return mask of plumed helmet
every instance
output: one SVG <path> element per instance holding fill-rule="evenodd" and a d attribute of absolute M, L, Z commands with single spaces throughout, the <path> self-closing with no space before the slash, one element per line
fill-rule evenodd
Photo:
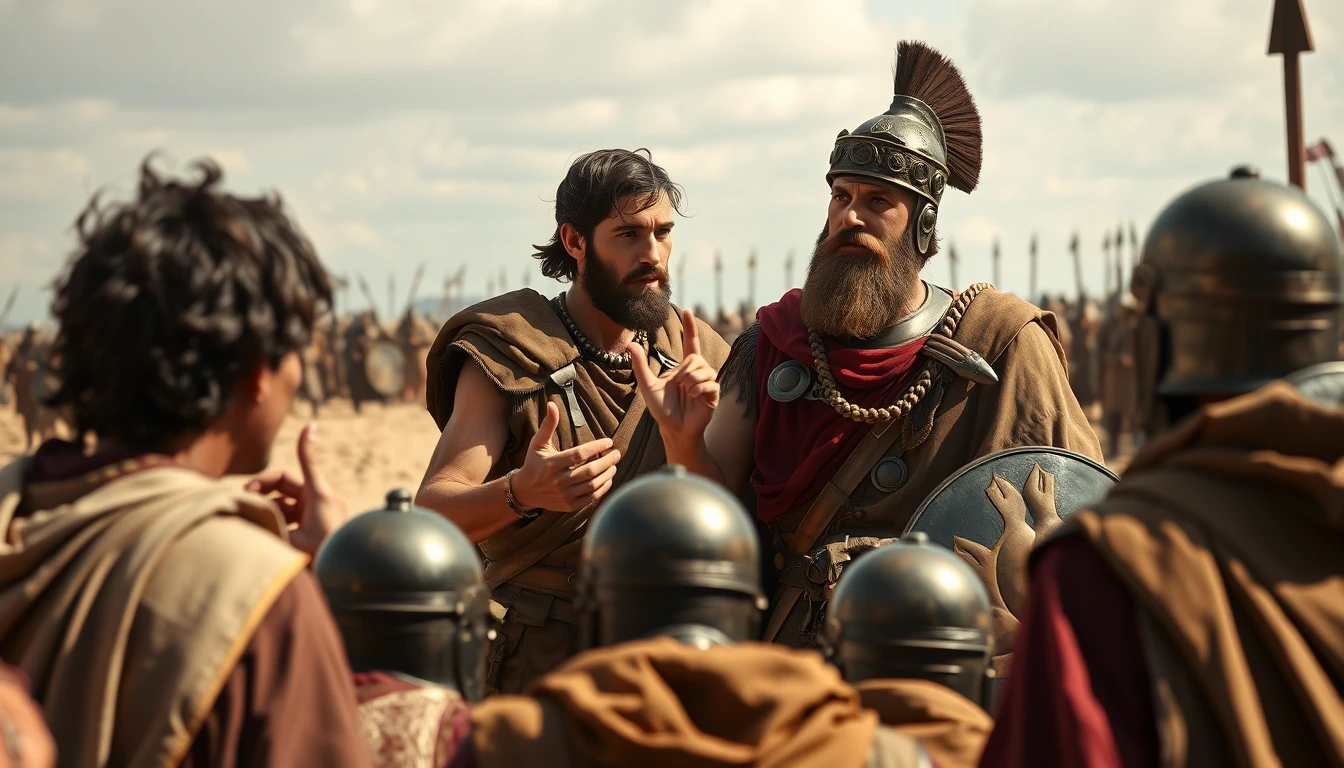
<path fill-rule="evenodd" d="M 832 152 L 827 180 L 828 184 L 840 176 L 859 176 L 912 191 L 918 200 L 911 221 L 917 227 L 915 242 L 921 256 L 929 254 L 942 195 L 948 185 L 969 193 L 977 186 L 982 161 L 982 137 L 980 115 L 959 71 L 946 57 L 917 40 L 898 43 L 894 82 L 895 98 L 886 112 L 868 120 L 853 131 L 841 130 Z"/>
<path fill-rule="evenodd" d="M 1171 398 L 1245 393 L 1307 366 L 1339 359 L 1340 244 L 1326 217 L 1299 189 L 1259 178 L 1257 171 L 1244 167 L 1234 170 L 1230 178 L 1205 183 L 1179 196 L 1161 212 L 1145 240 L 1141 263 L 1135 267 L 1131 287 L 1139 317 L 1136 344 L 1140 407 L 1150 428 L 1161 428 Z"/>
<path fill-rule="evenodd" d="M 315 557 L 314 570 L 331 607 L 355 671 L 394 671 L 456 689 L 466 698 L 477 701 L 482 695 L 485 645 L 490 636 L 489 607 L 482 566 L 475 547 L 453 523 L 430 511 L 412 506 L 412 496 L 404 488 L 388 492 L 386 506 L 355 517 L 328 537 Z"/>
<path fill-rule="evenodd" d="M 974 701 L 981 701 L 993 645 L 991 609 L 987 589 L 974 571 L 951 551 L 930 542 L 925 534 L 916 531 L 898 541 L 874 549 L 850 565 L 841 576 L 829 604 L 822 636 L 823 650 L 850 683 L 875 678 L 924 678 L 947 685 Z"/>
<path fill-rule="evenodd" d="M 754 639 L 765 600 L 761 587 L 759 549 L 756 531 L 742 504 L 722 487 L 675 465 L 631 481 L 612 493 L 596 513 L 584 541 L 577 605 L 583 618 L 586 647 L 604 645 L 657 635 L 671 636 L 689 644 L 706 646 Z"/>

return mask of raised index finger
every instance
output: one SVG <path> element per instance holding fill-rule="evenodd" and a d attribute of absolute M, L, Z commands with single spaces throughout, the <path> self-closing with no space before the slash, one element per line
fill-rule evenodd
<path fill-rule="evenodd" d="M 687 309 L 682 311 L 683 335 L 683 358 L 693 354 L 698 356 L 701 352 L 700 341 L 698 335 L 698 328 L 691 311 Z"/>

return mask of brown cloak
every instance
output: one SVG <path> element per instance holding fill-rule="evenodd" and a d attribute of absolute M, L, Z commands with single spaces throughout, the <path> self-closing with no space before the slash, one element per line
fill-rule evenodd
<path fill-rule="evenodd" d="M 856 685 L 863 706 L 876 712 L 882 723 L 919 742 L 930 754 L 940 768 L 973 768 L 978 764 L 980 756 L 993 725 L 993 720 L 982 708 L 950 688 L 930 681 L 917 679 L 879 679 L 862 681 Z"/>
<path fill-rule="evenodd" d="M 1344 584 L 1344 410 L 1325 408 L 1306 399 L 1285 383 L 1275 383 L 1257 392 L 1208 407 L 1153 442 L 1136 457 L 1121 482 L 1095 511 L 1076 514 L 1059 532 L 1083 534 L 1134 595 L 1152 679 L 1165 765 L 1317 766 L 1344 763 Z"/>
<path fill-rule="evenodd" d="M 597 649 L 580 655 L 532 686 L 527 697 L 495 697 L 473 709 L 473 745 L 480 768 L 531 765 L 637 766 L 651 768 L 827 766 L 831 768 L 857 768 L 864 766 L 878 731 L 877 715 L 861 708 L 857 692 L 816 654 L 754 643 L 699 650 L 662 638 Z M 896 743 L 903 743 L 907 765 L 913 765 L 914 745 L 896 736 Z"/>

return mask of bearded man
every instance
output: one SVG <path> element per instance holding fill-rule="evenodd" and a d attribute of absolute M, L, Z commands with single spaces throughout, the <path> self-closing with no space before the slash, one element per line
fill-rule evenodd
<path fill-rule="evenodd" d="M 920 281 L 920 270 L 937 249 L 936 218 L 945 186 L 974 190 L 981 165 L 980 117 L 960 75 L 949 61 L 920 42 L 902 42 L 898 48 L 894 100 L 888 112 L 840 134 L 830 158 L 828 221 L 811 260 L 805 287 L 758 311 L 758 321 L 736 343 L 716 383 L 698 383 L 683 369 L 674 377 L 654 375 L 634 349 L 641 390 L 662 431 L 669 460 L 739 490 L 751 481 L 758 516 L 773 533 L 780 584 L 765 638 L 803 647 L 816 645 L 817 615 L 845 562 L 859 551 L 900 535 L 919 503 L 945 479 L 973 459 L 1011 446 L 1052 445 L 1100 458 L 1098 441 L 1069 388 L 1065 360 L 1052 315 L 982 283 L 958 294 Z M 704 366 L 703 361 L 687 361 L 681 368 Z"/>
<path fill-rule="evenodd" d="M 440 331 L 427 360 L 427 407 L 443 431 L 416 499 L 418 504 L 448 517 L 480 548 L 496 614 L 503 622 L 488 659 L 486 692 L 516 693 L 580 649 L 573 587 L 585 525 L 598 501 L 627 480 L 666 463 L 660 434 L 636 388 L 628 346 L 670 377 L 712 384 L 714 372 L 727 356 L 727 345 L 707 326 L 671 305 L 668 266 L 672 250 L 673 211 L 678 211 L 682 192 L 646 151 L 610 150 L 594 151 L 575 160 L 557 191 L 555 236 L 536 252 L 544 276 L 573 283 L 568 291 L 550 300 L 527 288 L 490 299 L 456 314 Z M 673 370 L 683 355 L 699 363 L 678 377 Z"/>

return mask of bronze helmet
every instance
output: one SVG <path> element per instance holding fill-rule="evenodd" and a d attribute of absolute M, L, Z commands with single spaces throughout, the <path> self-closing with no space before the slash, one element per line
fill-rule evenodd
<path fill-rule="evenodd" d="M 968 565 L 948 549 L 929 542 L 926 534 L 914 531 L 898 541 L 873 549 L 845 569 L 830 600 L 821 640 L 822 650 L 851 684 L 869 679 L 920 678 L 944 684 L 975 702 L 982 702 L 993 645 L 993 628 L 989 598 L 984 584 Z"/>
<path fill-rule="evenodd" d="M 1311 365 L 1339 359 L 1341 294 L 1340 245 L 1327 219 L 1299 189 L 1261 179 L 1253 168 L 1240 167 L 1229 178 L 1205 183 L 1179 196 L 1161 212 L 1145 240 L 1141 262 L 1135 268 L 1130 288 L 1139 314 L 1135 347 L 1141 423 L 1156 430 L 1192 408 L 1197 395 L 1238 395 Z"/>
<path fill-rule="evenodd" d="M 741 503 L 719 485 L 687 472 L 682 466 L 671 466 L 631 481 L 610 495 L 595 514 L 584 542 L 576 605 L 580 612 L 585 647 L 602 646 L 646 637 L 669 636 L 699 648 L 755 639 L 766 599 L 761 588 L 759 549 L 756 530 Z"/>
<path fill-rule="evenodd" d="M 982 139 L 980 115 L 959 71 L 946 57 L 918 41 L 903 41 L 898 45 L 894 82 L 895 98 L 886 112 L 862 123 L 855 131 L 841 130 L 835 143 L 826 180 L 830 185 L 838 176 L 859 176 L 914 192 L 917 202 L 910 220 L 917 228 L 915 242 L 920 255 L 930 255 L 941 197 L 947 185 L 969 193 L 977 186 L 982 160 Z"/>
<path fill-rule="evenodd" d="M 316 554 L 314 570 L 334 614 L 353 670 L 396 672 L 457 690 L 468 700 L 479 700 L 483 694 L 485 649 L 492 633 L 482 566 L 476 549 L 455 525 L 433 512 L 412 506 L 412 496 L 404 488 L 388 492 L 386 507 L 359 515 L 330 535 Z"/>

